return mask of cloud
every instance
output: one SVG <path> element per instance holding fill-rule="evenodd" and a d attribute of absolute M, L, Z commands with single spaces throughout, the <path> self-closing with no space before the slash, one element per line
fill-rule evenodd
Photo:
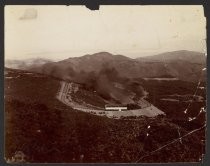
<path fill-rule="evenodd" d="M 36 19 L 37 17 L 37 10 L 32 8 L 28 9 L 26 9 L 24 13 L 20 18 L 20 20 L 27 20 Z"/>

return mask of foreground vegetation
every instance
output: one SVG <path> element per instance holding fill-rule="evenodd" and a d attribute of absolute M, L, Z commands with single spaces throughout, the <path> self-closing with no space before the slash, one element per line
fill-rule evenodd
<path fill-rule="evenodd" d="M 179 127 L 163 117 L 158 117 L 154 119 L 143 118 L 137 121 L 115 120 L 87 114 L 68 109 L 61 110 L 49 108 L 45 104 L 34 103 L 26 104 L 16 100 L 6 101 L 6 157 L 11 158 L 16 151 L 22 151 L 27 157 L 27 162 L 136 162 L 142 156 L 179 137 L 179 134 L 183 135 L 187 133 L 185 129 Z M 204 149 L 201 139 L 204 137 L 202 132 L 202 130 L 190 136 L 182 139 L 182 143 L 178 142 L 164 149 L 153 156 L 144 158 L 141 162 L 145 162 L 198 161 Z M 150 125 L 151 129 L 147 129 L 148 125 Z M 150 136 L 146 136 L 148 132 Z"/>
<path fill-rule="evenodd" d="M 97 162 L 101 163 L 114 162 L 114 163 L 135 162 L 198 162 L 205 151 L 205 128 L 201 128 L 205 121 L 192 122 L 188 122 L 187 117 L 182 117 L 183 106 L 177 107 L 170 105 L 165 109 L 167 116 L 165 117 L 160 116 L 152 119 L 144 117 L 136 119 L 126 119 L 116 120 L 92 115 L 77 111 L 65 106 L 56 99 L 55 95 L 59 87 L 59 81 L 49 77 L 45 76 L 27 75 L 20 72 L 13 75 L 20 75 L 19 78 L 6 80 L 5 103 L 5 159 L 11 159 L 17 151 L 21 151 L 26 155 L 25 162 L 52 163 L 59 162 L 66 163 L 70 162 L 75 163 L 81 162 L 89 163 L 93 163 Z M 170 142 L 200 127 L 199 130 L 173 143 Z M 195 110 L 199 109 L 202 105 L 198 105 Z M 174 118 L 177 116 L 183 118 Z M 156 150 L 162 147 L 164 149 Z"/>

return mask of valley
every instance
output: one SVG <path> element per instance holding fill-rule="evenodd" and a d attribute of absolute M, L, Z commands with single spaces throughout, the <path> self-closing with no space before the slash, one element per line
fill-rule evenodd
<path fill-rule="evenodd" d="M 141 109 L 134 109 L 123 111 L 109 111 L 105 110 L 105 105 L 108 104 L 113 104 L 108 101 L 106 101 L 95 93 L 94 95 L 92 91 L 92 94 L 94 103 L 98 103 L 96 105 L 92 105 L 85 100 L 85 98 L 90 98 L 91 94 L 91 92 L 87 92 L 85 93 L 79 85 L 74 83 L 69 83 L 62 81 L 61 83 L 61 87 L 56 98 L 68 106 L 72 107 L 73 109 L 96 115 L 109 117 L 110 118 L 115 118 L 120 119 L 118 118 L 133 117 L 145 116 L 148 117 L 154 117 L 158 115 L 164 115 L 164 112 L 163 112 L 145 100 L 143 98 L 136 102 Z M 78 96 L 80 92 L 83 95 L 87 94 L 87 96 L 82 100 L 78 100 L 81 99 L 81 96 Z M 100 108 L 99 106 L 100 103 Z"/>

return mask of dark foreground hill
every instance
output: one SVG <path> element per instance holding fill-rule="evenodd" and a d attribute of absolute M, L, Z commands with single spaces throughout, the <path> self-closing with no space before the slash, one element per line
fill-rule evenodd
<path fill-rule="evenodd" d="M 205 139 L 205 131 L 201 124 L 195 124 L 194 129 L 190 129 L 180 126 L 167 117 L 159 117 L 151 119 L 144 117 L 137 120 L 117 120 L 100 117 L 76 111 L 69 107 L 67 107 L 58 101 L 55 96 L 59 87 L 59 80 L 45 75 L 16 70 L 6 69 L 5 74 L 5 136 L 6 140 L 5 145 L 5 157 L 7 161 L 12 158 L 17 151 L 23 152 L 26 156 L 26 162 L 44 163 L 48 162 L 53 163 L 59 162 L 66 163 L 88 162 L 93 163 L 97 162 L 102 163 L 108 163 L 112 162 L 116 163 L 129 162 L 127 163 L 140 162 L 198 162 L 204 152 L 205 143 L 200 140 Z M 196 128 L 200 128 L 182 138 L 181 141 L 176 139 L 188 133 Z M 171 142 L 175 142 L 154 153 L 153 151 Z M 188 125 L 192 124 L 185 121 Z"/>

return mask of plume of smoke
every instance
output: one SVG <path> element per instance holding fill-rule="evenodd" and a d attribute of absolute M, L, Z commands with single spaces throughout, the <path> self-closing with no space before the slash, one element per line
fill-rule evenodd
<path fill-rule="evenodd" d="M 130 83 L 129 81 L 128 86 L 131 91 L 135 92 L 137 98 L 144 98 L 148 96 L 148 93 L 142 86 L 139 82 L 130 80 Z"/>
<path fill-rule="evenodd" d="M 138 97 L 142 97 L 146 95 L 144 90 L 141 85 L 126 78 L 122 78 L 119 74 L 117 70 L 115 68 L 111 68 L 104 66 L 103 66 L 101 70 L 97 73 L 93 72 L 89 72 L 81 71 L 77 73 L 70 67 L 67 68 L 65 72 L 61 72 L 66 74 L 61 77 L 64 79 L 73 81 L 84 85 L 85 88 L 96 91 L 100 96 L 108 100 L 113 100 L 117 103 L 125 104 L 134 103 L 133 98 L 133 94 L 137 95 Z M 58 74 L 56 69 L 52 69 L 51 72 L 55 76 L 56 76 L 62 73 L 59 72 Z M 115 87 L 116 83 L 121 86 L 116 86 Z"/>

